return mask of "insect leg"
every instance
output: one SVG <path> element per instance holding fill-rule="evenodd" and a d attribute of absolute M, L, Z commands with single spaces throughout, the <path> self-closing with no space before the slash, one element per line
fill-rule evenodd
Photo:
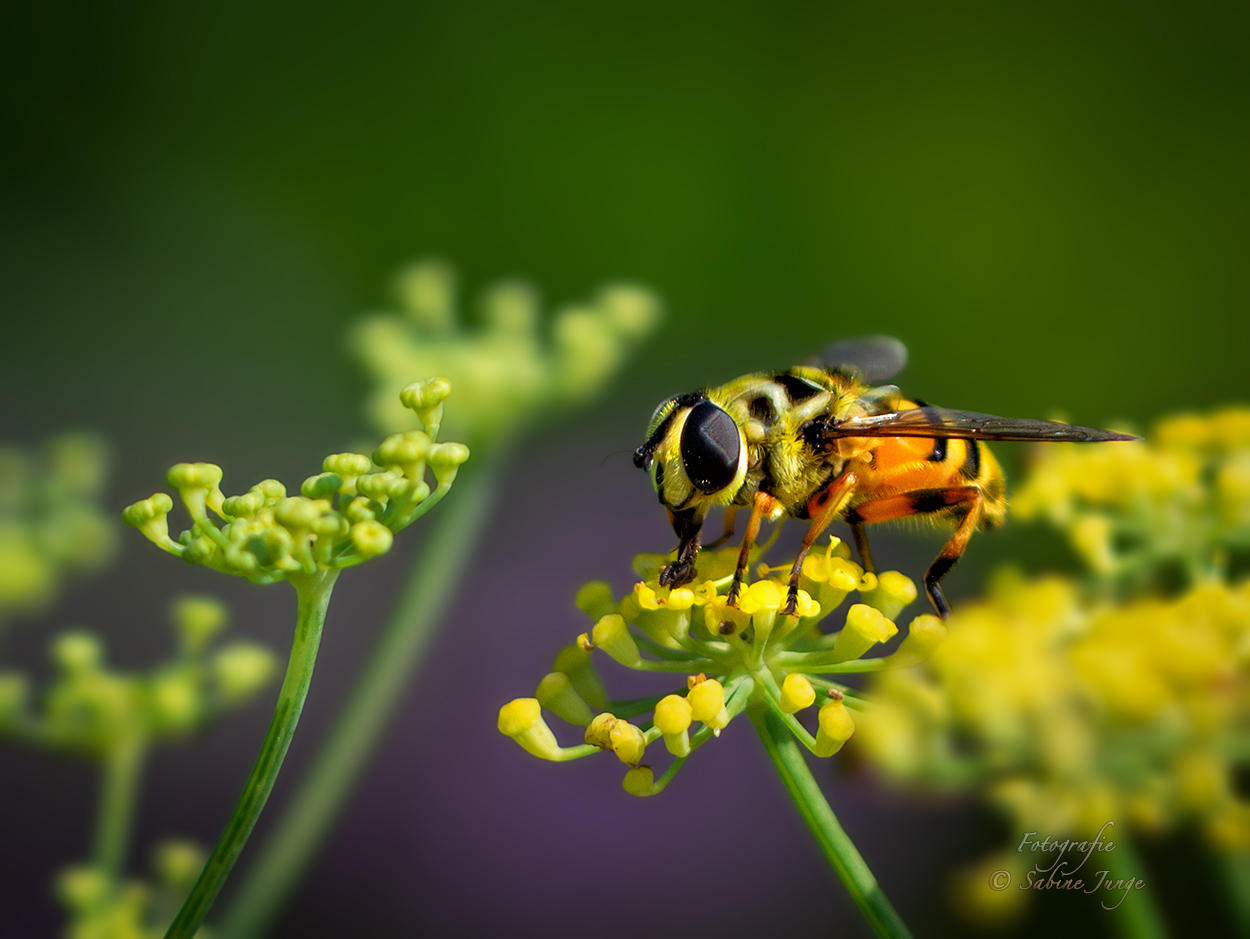
<path fill-rule="evenodd" d="M 858 479 L 853 473 L 845 473 L 822 490 L 809 501 L 807 507 L 811 522 L 791 572 L 785 615 L 794 615 L 797 609 L 798 591 L 802 565 L 808 551 L 826 527 L 839 513 L 858 484 Z"/>
<path fill-rule="evenodd" d="M 704 546 L 707 549 L 714 549 L 719 547 L 727 542 L 733 537 L 738 507 L 731 505 L 726 508 L 724 520 L 724 530 L 722 535 L 712 543 Z"/>
<path fill-rule="evenodd" d="M 875 573 L 875 566 L 872 560 L 866 533 L 862 522 L 852 522 L 850 526 L 854 542 L 864 570 L 870 573 Z"/>
<path fill-rule="evenodd" d="M 659 582 L 661 586 L 678 587 L 694 579 L 695 561 L 700 549 L 700 537 L 703 518 L 694 509 L 681 512 L 670 512 L 670 519 L 675 533 L 679 539 L 678 555 L 675 561 L 664 566 L 660 571 Z"/>
<path fill-rule="evenodd" d="M 726 598 L 727 606 L 734 607 L 740 592 L 750 553 L 758 535 L 762 517 L 766 514 L 771 514 L 776 506 L 776 500 L 765 492 L 756 492 L 731 586 Z"/>
<path fill-rule="evenodd" d="M 854 526 L 902 518 L 906 516 L 950 512 L 960 518 L 959 526 L 926 573 L 924 580 L 927 593 L 937 612 L 944 619 L 949 617 L 950 610 L 939 584 L 963 553 L 968 541 L 980 520 L 984 498 L 981 488 L 973 486 L 945 489 L 925 489 L 908 492 L 857 505 L 847 513 L 846 519 L 854 531 Z"/>
<path fill-rule="evenodd" d="M 952 568 L 962 555 L 970 538 L 980 519 L 984 497 L 979 489 L 973 489 L 974 495 L 970 497 L 967 511 L 954 534 L 944 547 L 926 573 L 924 578 L 927 593 L 942 619 L 948 618 L 951 611 L 938 582 Z"/>

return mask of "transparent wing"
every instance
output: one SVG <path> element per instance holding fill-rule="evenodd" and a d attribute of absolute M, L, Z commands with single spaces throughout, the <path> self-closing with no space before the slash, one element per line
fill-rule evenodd
<path fill-rule="evenodd" d="M 936 437 L 1012 441 L 1087 442 L 1130 441 L 1142 438 L 1115 432 L 1048 421 L 999 417 L 980 413 L 927 406 L 828 423 L 820 428 L 820 436 L 830 440 L 842 437 Z"/>
<path fill-rule="evenodd" d="M 887 336 L 869 336 L 838 341 L 831 344 L 811 360 L 809 364 L 850 374 L 867 382 L 879 382 L 892 378 L 906 366 L 908 359 L 907 347 L 898 339 Z"/>

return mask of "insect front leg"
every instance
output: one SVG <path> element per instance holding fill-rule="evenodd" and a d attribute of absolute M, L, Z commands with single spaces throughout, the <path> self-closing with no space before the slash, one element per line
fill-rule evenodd
<path fill-rule="evenodd" d="M 777 506 L 776 500 L 767 493 L 757 492 L 755 496 L 731 587 L 726 597 L 727 606 L 735 607 L 742 585 L 750 553 L 758 536 L 761 522 L 764 515 L 772 515 Z"/>
<path fill-rule="evenodd" d="M 792 616 L 796 614 L 801 568 L 807 553 L 828 524 L 837 516 L 858 485 L 858 479 L 854 473 L 848 472 L 837 478 L 817 493 L 808 503 L 807 507 L 811 522 L 791 571 L 785 615 Z"/>
<path fill-rule="evenodd" d="M 695 574 L 695 562 L 700 549 L 700 538 L 704 515 L 694 509 L 681 512 L 669 512 L 671 524 L 679 539 L 679 543 L 676 560 L 660 569 L 659 584 L 665 587 L 678 587 L 693 581 Z"/>

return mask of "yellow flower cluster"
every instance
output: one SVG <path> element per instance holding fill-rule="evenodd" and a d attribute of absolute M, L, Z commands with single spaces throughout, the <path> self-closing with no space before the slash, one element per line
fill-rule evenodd
<path fill-rule="evenodd" d="M 422 515 L 448 491 L 470 451 L 461 443 L 435 443 L 450 385 L 446 379 L 434 378 L 407 385 L 398 396 L 403 406 L 416 413 L 426 430 L 391 434 L 370 457 L 350 452 L 325 457 L 322 473 L 305 479 L 299 496 L 288 496 L 283 484 L 275 480 L 262 481 L 243 494 L 226 498 L 220 487 L 223 471 L 213 463 L 179 464 L 170 469 L 167 483 L 178 492 L 194 524 L 175 541 L 170 537 L 167 517 L 174 503 L 166 493 L 158 493 L 126 508 L 122 519 L 160 547 L 186 561 L 263 583 L 350 566 L 390 550 L 393 535 Z M 436 480 L 434 494 L 425 479 L 427 468 Z M 218 527 L 207 515 L 211 511 L 225 523 Z"/>
<path fill-rule="evenodd" d="M 1158 424 L 1150 442 L 1112 447 L 1048 447 L 1014 503 L 1022 514 L 1045 517 L 1065 529 L 1092 570 L 1092 589 L 1055 576 L 1028 580 L 1011 570 L 998 573 L 985 600 L 959 609 L 948 622 L 949 638 L 921 670 L 874 676 L 875 709 L 861 721 L 861 749 L 884 774 L 909 783 L 941 788 L 979 787 L 1009 816 L 1011 829 L 1085 838 L 1115 820 L 1120 837 L 1188 825 L 1202 832 L 1213 851 L 1229 855 L 1250 851 L 1250 805 L 1233 784 L 1250 753 L 1250 582 L 1229 582 L 1229 554 L 1250 537 L 1250 409 L 1230 408 L 1209 417 L 1177 417 Z M 969 909 L 1005 911 L 1004 898 L 970 875 L 962 898 Z M 1178 591 L 1157 575 L 1178 563 L 1189 574 Z M 1001 856 L 993 865 L 1011 867 Z"/>
<path fill-rule="evenodd" d="M 91 571 L 103 566 L 112 556 L 115 545 L 114 532 L 96 504 L 107 475 L 108 457 L 106 446 L 96 438 L 81 434 L 70 434 L 51 440 L 39 456 L 14 447 L 0 447 L 0 626 L 12 614 L 35 610 L 49 601 L 66 574 Z"/>
<path fill-rule="evenodd" d="M 1178 566 L 1192 583 L 1221 575 L 1227 549 L 1250 546 L 1250 407 L 1231 407 L 1208 416 L 1186 415 L 1163 420 L 1155 427 L 1148 441 L 1120 444 L 1113 447 L 1085 447 L 1074 444 L 1046 444 L 1025 483 L 1013 497 L 1013 513 L 1021 519 L 1042 518 L 1066 531 L 1072 546 L 1096 575 L 1111 580 L 1146 581 L 1164 565 Z"/>
<path fill-rule="evenodd" d="M 743 589 L 732 607 L 724 593 L 731 581 L 738 550 L 706 551 L 700 555 L 695 583 L 671 590 L 657 584 L 662 555 L 639 555 L 634 568 L 644 579 L 618 601 L 605 582 L 590 582 L 578 593 L 577 605 L 595 621 L 592 629 L 558 654 L 554 671 L 541 680 L 534 698 L 515 699 L 500 710 L 499 729 L 532 754 L 550 760 L 568 760 L 607 749 L 629 766 L 623 788 L 640 797 L 660 792 L 694 749 L 718 734 L 745 709 L 753 705 L 770 708 L 808 749 L 822 758 L 835 754 L 856 729 L 849 708 L 862 708 L 865 702 L 854 692 L 819 675 L 871 671 L 922 662 L 942 641 L 946 629 L 936 616 L 915 617 L 904 640 L 888 655 L 864 660 L 863 655 L 898 633 L 893 620 L 917 596 L 913 582 L 896 572 L 874 576 L 849 560 L 848 548 L 834 537 L 825 551 L 812 554 L 803 565 L 796 616 L 784 615 L 788 585 L 772 573 L 790 570 L 759 565 L 759 579 Z M 686 686 L 671 693 L 632 701 L 610 702 L 592 662 L 595 650 L 634 670 L 686 674 Z M 570 723 L 586 727 L 583 746 L 561 747 L 542 716 L 543 707 Z M 658 780 L 643 760 L 647 746 L 661 738 L 674 761 Z M 854 590 L 863 602 L 848 607 L 839 630 L 826 633 L 820 624 Z M 817 703 L 818 691 L 823 699 L 812 734 L 793 716 Z M 650 723 L 634 724 L 628 718 L 652 712 Z"/>
<path fill-rule="evenodd" d="M 462 328 L 457 310 L 455 271 L 441 262 L 423 261 L 401 271 L 396 288 L 402 312 L 369 317 L 358 326 L 353 337 L 355 349 L 378 384 L 369 408 L 374 424 L 386 432 L 405 428 L 407 419 L 395 400 L 398 391 L 411 375 L 444 374 L 457 387 L 457 409 L 448 433 L 475 446 L 514 435 L 529 419 L 547 409 L 583 401 L 600 391 L 628 354 L 658 323 L 660 306 L 654 296 L 641 288 L 623 285 L 605 287 L 591 301 L 557 311 L 547 339 L 542 336 L 539 298 L 529 285 L 516 281 L 497 284 L 483 296 L 481 326 L 470 331 Z"/>

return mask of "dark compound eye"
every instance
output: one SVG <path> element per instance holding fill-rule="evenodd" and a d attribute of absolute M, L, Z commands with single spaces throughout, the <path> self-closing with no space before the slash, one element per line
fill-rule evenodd
<path fill-rule="evenodd" d="M 722 409 L 707 400 L 691 408 L 682 431 L 680 451 L 685 470 L 693 485 L 702 492 L 713 493 L 722 490 L 732 482 L 737 472 L 741 446 L 739 430 L 733 419 Z"/>

